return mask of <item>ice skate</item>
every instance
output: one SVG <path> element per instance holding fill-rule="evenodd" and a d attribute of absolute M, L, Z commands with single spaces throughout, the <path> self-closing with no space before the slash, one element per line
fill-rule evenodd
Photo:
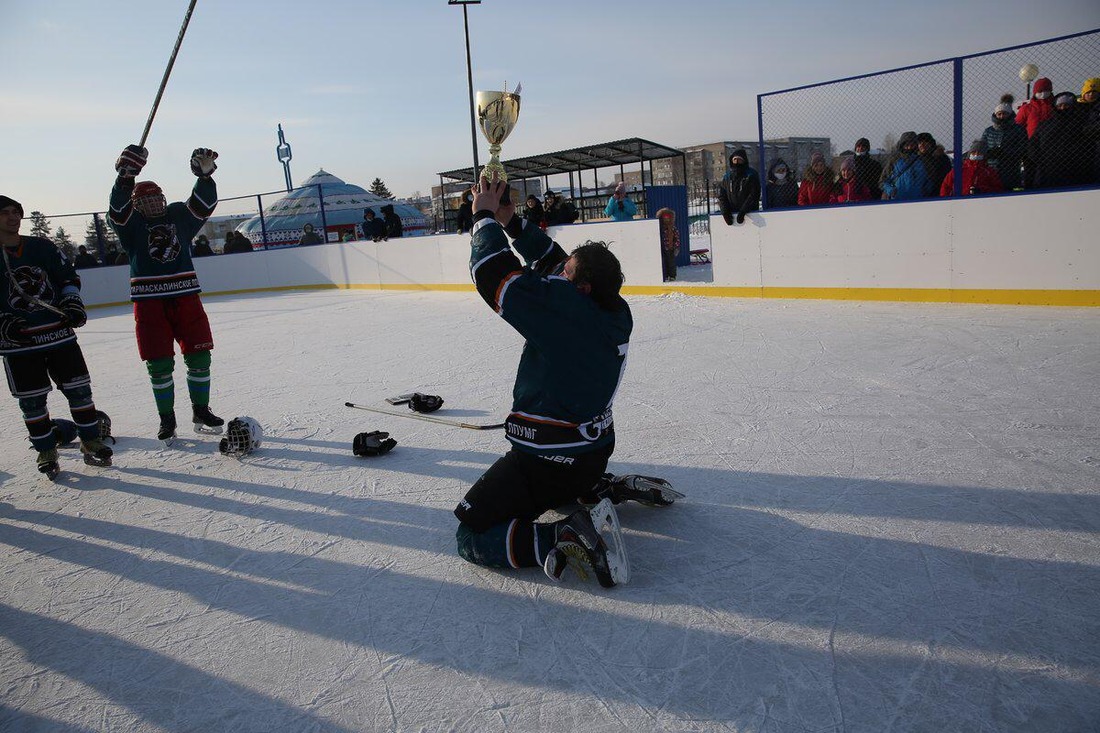
<path fill-rule="evenodd" d="M 58 452 L 56 448 L 52 448 L 44 451 L 39 451 L 37 461 L 38 470 L 52 481 L 57 477 L 60 472 L 60 468 L 58 458 Z"/>
<path fill-rule="evenodd" d="M 597 484 L 591 495 L 581 500 L 582 505 L 590 506 L 603 497 L 610 498 L 613 504 L 619 504 L 628 500 L 652 507 L 666 507 L 683 498 L 684 494 L 675 490 L 669 482 L 661 478 L 638 475 L 629 475 L 617 476 L 606 472 Z"/>
<path fill-rule="evenodd" d="M 212 413 L 209 407 L 205 405 L 201 406 L 195 405 L 193 408 L 193 419 L 194 429 L 196 433 L 205 434 L 222 434 L 225 420 Z"/>
<path fill-rule="evenodd" d="M 164 441 L 166 445 L 170 445 L 175 437 L 177 424 L 174 412 L 160 413 L 160 425 L 157 436 L 158 440 Z"/>
<path fill-rule="evenodd" d="M 84 458 L 84 462 L 88 465 L 99 467 L 106 467 L 111 465 L 111 459 L 113 454 L 113 450 L 103 442 L 101 438 L 97 437 L 89 440 L 82 440 L 80 448 Z"/>
<path fill-rule="evenodd" d="M 621 535 L 621 529 L 611 501 L 605 498 L 590 510 L 579 510 L 558 525 L 556 543 L 546 556 L 543 565 L 544 571 L 551 580 L 561 582 L 565 569 L 570 568 L 583 580 L 588 580 L 590 573 L 594 574 L 600 585 L 607 588 L 629 581 L 629 566 Z M 611 534 L 612 546 L 608 545 L 601 533 L 605 529 Z"/>

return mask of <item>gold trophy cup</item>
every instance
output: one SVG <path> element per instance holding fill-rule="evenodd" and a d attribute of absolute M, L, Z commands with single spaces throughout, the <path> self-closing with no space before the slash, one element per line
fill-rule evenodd
<path fill-rule="evenodd" d="M 478 91 L 476 97 L 478 123 L 489 144 L 490 160 L 482 169 L 481 175 L 491 181 L 494 171 L 500 181 L 506 181 L 507 177 L 499 156 L 501 145 L 517 125 L 520 109 L 520 96 L 518 86 L 515 92 L 497 91 Z"/>

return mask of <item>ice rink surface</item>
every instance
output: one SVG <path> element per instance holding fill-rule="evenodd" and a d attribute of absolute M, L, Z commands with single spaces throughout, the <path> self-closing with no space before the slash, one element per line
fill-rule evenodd
<path fill-rule="evenodd" d="M 56 485 L 37 474 L 15 399 L 0 399 L 0 731 L 864 731 L 1073 732 L 1098 730 L 1100 703 L 1100 311 L 1084 309 L 723 299 L 683 296 L 631 297 L 636 327 L 615 412 L 618 441 L 612 470 L 665 476 L 688 496 L 672 508 L 620 507 L 633 567 L 632 583 L 610 590 L 574 582 L 555 586 L 539 570 L 495 571 L 467 564 L 456 555 L 452 509 L 472 482 L 507 448 L 502 431 L 476 432 L 346 409 L 344 401 L 382 406 L 386 395 L 420 389 L 446 398 L 440 415 L 493 422 L 505 415 L 522 341 L 472 293 L 319 292 L 205 298 L 215 333 L 212 407 L 222 416 L 252 415 L 266 428 L 262 449 L 239 461 L 219 455 L 215 438 L 183 433 L 172 449 L 155 441 L 156 414 L 128 308 L 97 309 L 80 335 L 99 407 L 111 415 L 118 440 L 113 468 L 88 468 L 70 447 Z M 400 444 L 387 456 L 361 460 L 350 453 L 355 433 L 389 430 Z M 182 363 L 177 357 L 177 405 L 182 422 L 189 418 Z M 69 416 L 57 391 L 50 398 L 54 416 Z"/>

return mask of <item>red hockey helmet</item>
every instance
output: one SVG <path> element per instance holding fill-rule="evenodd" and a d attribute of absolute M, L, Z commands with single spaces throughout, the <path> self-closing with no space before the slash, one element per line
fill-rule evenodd
<path fill-rule="evenodd" d="M 157 218 L 163 216 L 166 210 L 166 199 L 162 190 L 154 181 L 143 181 L 136 184 L 133 190 L 131 200 L 135 210 L 147 218 Z"/>

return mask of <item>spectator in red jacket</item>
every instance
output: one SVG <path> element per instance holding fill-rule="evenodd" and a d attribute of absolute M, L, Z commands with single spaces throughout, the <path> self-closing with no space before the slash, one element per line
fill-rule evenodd
<path fill-rule="evenodd" d="M 830 197 L 830 203 L 844 204 L 870 200 L 873 198 L 871 191 L 856 175 L 856 168 L 855 161 L 850 155 L 843 159 L 840 168 L 840 178 L 833 187 Z"/>
<path fill-rule="evenodd" d="M 827 166 L 823 153 L 815 152 L 811 157 L 811 164 L 807 169 L 800 187 L 797 202 L 799 206 L 805 206 L 822 205 L 830 203 L 830 198 L 834 181 L 834 171 Z"/>
<path fill-rule="evenodd" d="M 985 162 L 986 147 L 982 140 L 976 140 L 971 145 L 967 157 L 962 164 L 962 182 L 961 191 L 963 195 L 998 193 L 1004 190 L 1001 180 L 996 171 Z M 950 170 L 940 187 L 940 197 L 947 197 L 953 195 L 954 170 Z"/>
<path fill-rule="evenodd" d="M 1041 123 L 1052 116 L 1054 109 L 1052 89 L 1052 83 L 1050 79 L 1041 77 L 1034 83 L 1032 99 L 1020 105 L 1016 115 L 1016 123 L 1025 126 L 1029 138 L 1034 135 L 1036 129 Z"/>

